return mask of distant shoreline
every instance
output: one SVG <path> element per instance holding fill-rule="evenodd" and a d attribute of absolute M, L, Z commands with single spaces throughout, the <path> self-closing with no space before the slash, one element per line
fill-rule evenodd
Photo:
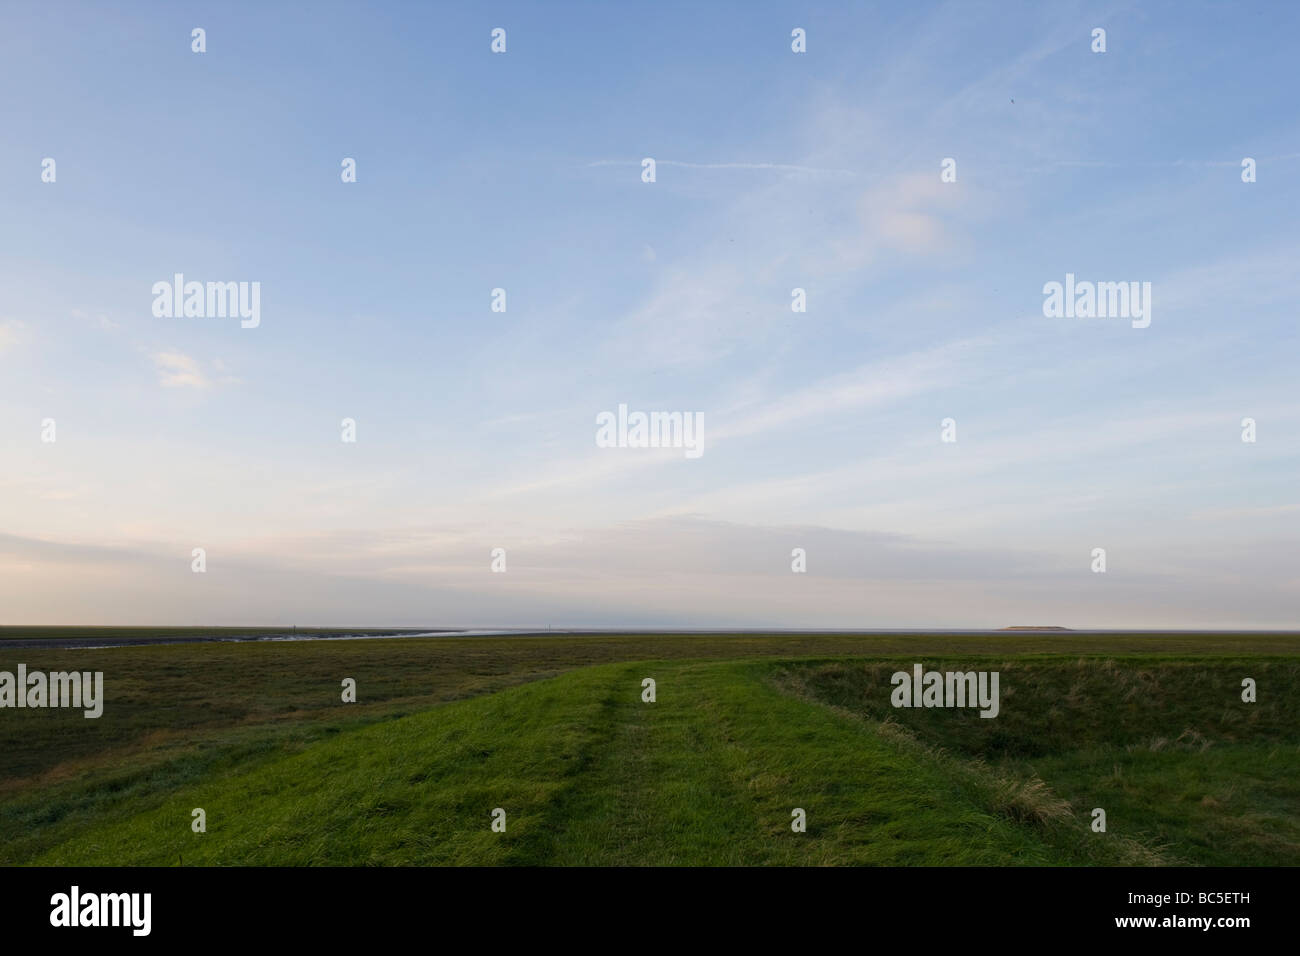
<path fill-rule="evenodd" d="M 548 637 L 673 637 L 714 636 L 731 637 L 787 635 L 860 636 L 986 636 L 1055 633 L 1084 636 L 1144 635 L 1159 636 L 1222 634 L 1259 635 L 1300 635 L 1299 629 L 1240 630 L 1224 628 L 1197 629 L 1089 628 L 1076 629 L 1057 626 L 1013 626 L 998 628 L 721 628 L 680 628 L 664 627 L 608 628 L 335 628 L 236 627 L 26 626 L 5 625 L 0 626 L 0 651 L 22 649 L 41 650 L 90 649 L 210 643 L 297 642 L 397 639 L 460 639 L 484 637 L 525 638 Z"/>

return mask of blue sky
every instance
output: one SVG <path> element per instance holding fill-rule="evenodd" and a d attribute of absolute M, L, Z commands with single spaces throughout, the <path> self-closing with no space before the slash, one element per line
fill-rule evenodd
<path fill-rule="evenodd" d="M 1295 627 L 1300 606 L 1300 410 L 1296 398 L 1300 146 L 1294 44 L 1300 9 L 1280 4 L 121 4 L 8 3 L 0 17 L 0 461 L 0 590 L 9 623 L 544 625 Z M 151 286 L 179 272 L 196 280 L 261 282 L 261 323 L 153 316 Z M 595 446 L 595 416 L 618 406 L 702 414 L 705 454 Z M 1042 285 L 1065 278 L 1152 283 L 1152 322 L 1044 317 Z M 507 573 L 489 571 L 493 547 L 507 549 Z M 492 28 L 507 30 L 507 53 L 489 51 Z M 190 52 L 191 28 L 207 30 L 207 52 Z M 340 182 L 342 158 L 356 158 L 357 183 Z M 342 418 L 357 420 L 357 443 L 340 442 Z M 207 550 L 208 572 L 191 573 L 192 548 Z M 807 550 L 807 574 L 790 572 L 794 547 Z M 1241 158 L 1256 159 L 1258 182 L 1242 183 Z M 792 28 L 807 30 L 807 53 L 790 51 Z M 943 158 L 957 160 L 957 182 L 939 181 Z M 1257 420 L 1257 442 L 1241 442 L 1242 418 Z M 641 182 L 642 158 L 657 159 L 657 181 Z M 807 290 L 807 312 L 790 311 L 794 287 Z M 1095 547 L 1107 549 L 1107 573 L 1090 570 Z M 1107 52 L 1091 52 L 1093 28 L 1107 30 Z M 57 182 L 41 182 L 43 158 L 56 159 Z M 505 314 L 489 308 L 496 287 L 508 290 Z M 56 419 L 57 442 L 41 442 L 43 419 Z M 959 440 L 939 441 L 949 416 Z"/>

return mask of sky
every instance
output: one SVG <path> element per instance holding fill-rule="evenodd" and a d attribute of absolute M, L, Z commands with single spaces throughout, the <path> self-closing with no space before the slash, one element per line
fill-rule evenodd
<path fill-rule="evenodd" d="M 1300 625 L 1300 339 L 1300 120 L 1296 111 L 1298 6 L 1272 3 L 119 3 L 7 2 L 0 11 L 0 596 L 3 623 L 471 627 L 1001 627 L 1294 628 Z M 597 445 L 597 416 L 619 408 L 698 415 L 704 452 Z M 153 285 L 185 280 L 259 283 L 260 319 L 155 315 Z M 1150 319 L 1045 316 L 1044 285 L 1077 281 L 1150 283 Z"/>

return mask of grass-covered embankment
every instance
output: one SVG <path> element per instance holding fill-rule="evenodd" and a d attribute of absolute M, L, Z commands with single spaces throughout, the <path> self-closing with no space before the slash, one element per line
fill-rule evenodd
<path fill-rule="evenodd" d="M 77 792 L 78 781 L 42 819 L 27 792 L 0 806 L 9 828 L 26 812 L 26 830 L 6 845 L 6 862 L 187 864 L 854 864 L 947 864 L 1296 863 L 1297 857 L 1297 736 L 1283 704 L 1298 689 L 1295 659 L 928 659 L 925 665 L 1001 670 L 1003 699 L 999 718 L 981 721 L 973 711 L 890 709 L 888 673 L 909 669 L 912 658 L 889 660 L 663 662 L 588 667 L 551 679 L 421 709 L 404 717 L 377 714 L 340 723 L 353 704 L 332 709 L 337 719 L 291 741 L 249 736 L 244 756 L 215 746 L 222 757 L 190 774 L 177 772 L 185 758 L 153 764 L 157 779 L 137 770 L 130 799 L 114 798 L 110 778 Z M 1240 704 L 1238 675 L 1257 677 L 1261 702 Z M 1108 833 L 1094 834 L 1088 827 L 1094 805 L 1108 809 Z M 192 834 L 189 815 L 196 806 L 207 810 L 208 833 Z M 658 681 L 658 701 L 642 703 L 640 681 L 648 675 Z M 507 833 L 491 832 L 490 811 L 506 809 Z M 792 833 L 793 808 L 807 810 L 808 833 Z"/>

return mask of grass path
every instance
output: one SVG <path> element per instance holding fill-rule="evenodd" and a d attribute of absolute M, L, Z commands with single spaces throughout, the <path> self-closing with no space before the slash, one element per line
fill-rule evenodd
<path fill-rule="evenodd" d="M 784 694 L 767 682 L 765 664 L 642 665 L 624 671 L 625 692 L 612 710 L 613 732 L 577 785 L 554 806 L 545 836 L 524 840 L 512 862 L 652 864 L 872 864 L 1048 862 L 1046 848 L 1029 833 L 974 805 L 937 771 L 870 732 L 866 726 Z M 644 705 L 636 693 L 642 676 L 657 677 L 657 703 Z M 809 830 L 801 835 L 791 830 L 792 809 L 806 810 Z"/>

